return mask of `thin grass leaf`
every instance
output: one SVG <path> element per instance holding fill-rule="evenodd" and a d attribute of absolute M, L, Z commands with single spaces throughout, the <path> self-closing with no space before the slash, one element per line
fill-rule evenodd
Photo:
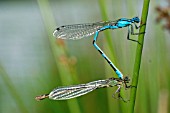
<path fill-rule="evenodd" d="M 130 98 L 129 113 L 134 113 L 135 102 L 136 98 L 136 94 L 138 82 L 140 68 L 141 62 L 142 53 L 144 41 L 144 34 L 140 34 L 138 37 L 139 40 L 138 40 L 140 44 L 138 44 L 136 50 L 136 54 L 134 68 L 133 73 L 132 86 L 136 86 L 137 87 L 132 87 L 131 92 Z M 146 24 L 147 20 L 148 13 L 150 0 L 144 0 L 143 5 L 143 7 L 141 19 L 141 25 L 144 24 Z M 145 25 L 141 27 L 139 31 L 140 32 L 145 32 L 146 26 L 147 25 Z"/>

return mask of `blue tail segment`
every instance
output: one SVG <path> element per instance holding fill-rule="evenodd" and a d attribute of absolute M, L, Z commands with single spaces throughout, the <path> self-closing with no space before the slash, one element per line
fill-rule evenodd
<path fill-rule="evenodd" d="M 96 31 L 96 33 L 94 37 L 93 44 L 94 46 L 99 52 L 102 56 L 102 57 L 106 58 L 105 59 L 110 65 L 115 72 L 118 76 L 119 78 L 123 79 L 123 75 L 116 67 L 111 61 L 99 47 L 96 43 L 97 41 L 97 39 L 99 32 L 105 29 L 109 29 L 106 27 L 104 28 L 103 28 L 100 30 Z"/>

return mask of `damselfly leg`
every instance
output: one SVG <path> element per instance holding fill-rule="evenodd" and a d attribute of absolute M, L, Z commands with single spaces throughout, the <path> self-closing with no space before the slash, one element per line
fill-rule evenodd
<path fill-rule="evenodd" d="M 141 44 L 137 41 L 139 40 L 135 40 L 130 38 L 130 34 L 133 35 L 138 35 L 146 33 L 144 32 L 136 33 L 134 32 L 134 28 L 132 24 L 129 26 L 128 25 L 128 30 L 127 39 L 138 43 Z M 134 22 L 133 24 L 135 25 L 135 29 L 138 29 L 144 25 L 147 25 L 145 24 L 140 25 L 142 26 L 137 26 Z"/>
<path fill-rule="evenodd" d="M 115 80 L 119 81 L 120 84 L 117 85 L 118 87 L 114 94 L 111 96 L 116 99 L 120 99 L 125 102 L 129 101 L 130 100 L 125 100 L 121 95 L 121 89 L 123 84 L 125 88 L 125 90 L 129 88 L 131 88 L 131 86 L 128 86 L 127 83 L 129 83 L 130 80 L 128 76 L 126 76 L 122 79 L 117 79 Z M 117 96 L 118 97 L 115 96 L 116 94 Z"/>

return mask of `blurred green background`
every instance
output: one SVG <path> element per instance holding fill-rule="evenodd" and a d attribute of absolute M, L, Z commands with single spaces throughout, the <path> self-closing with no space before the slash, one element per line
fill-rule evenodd
<path fill-rule="evenodd" d="M 128 107 L 128 103 L 125 103 L 120 100 L 117 100 L 111 97 L 116 88 L 99 89 L 88 94 L 74 99 L 62 101 L 55 101 L 47 99 L 38 102 L 34 99 L 37 95 L 49 93 L 53 89 L 58 86 L 62 86 L 76 84 L 85 83 L 100 79 L 105 79 L 111 77 L 116 77 L 115 73 L 99 53 L 95 49 L 92 44 L 93 36 L 79 40 L 74 41 L 70 40 L 56 40 L 52 35 L 53 31 L 57 26 L 80 23 L 88 23 L 100 21 L 107 17 L 110 20 L 115 20 L 123 17 L 130 18 L 141 15 L 143 1 L 139 0 L 102 0 L 49 0 L 28 0 L 1 0 L 0 3 L 0 113 L 83 113 L 125 113 Z M 162 24 L 166 24 L 164 21 L 159 24 L 157 24 L 155 20 L 158 15 L 154 8 L 158 6 L 166 7 L 169 2 L 165 0 L 151 0 L 144 45 L 142 59 L 142 63 L 140 73 L 135 110 L 138 113 L 170 113 L 170 68 L 170 34 L 166 29 L 162 29 Z M 116 30 L 113 31 L 109 30 L 111 37 L 109 41 L 104 33 L 100 33 L 98 41 L 99 45 L 104 51 L 114 62 L 124 75 L 128 75 L 132 78 L 135 50 L 137 43 L 126 40 L 127 32 L 127 28 Z M 125 98 L 129 99 L 129 90 L 125 90 Z M 102 15 L 103 10 L 107 12 L 105 16 Z M 130 36 L 134 39 L 137 39 L 137 36 Z M 102 5 L 106 7 L 103 9 L 102 10 Z"/>

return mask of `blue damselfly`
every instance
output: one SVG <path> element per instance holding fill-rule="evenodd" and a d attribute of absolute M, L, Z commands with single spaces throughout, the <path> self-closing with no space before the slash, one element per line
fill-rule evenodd
<path fill-rule="evenodd" d="M 143 34 L 143 32 L 141 33 L 134 33 L 134 25 L 137 30 L 140 26 L 138 26 L 135 24 L 140 22 L 140 19 L 137 17 L 135 17 L 131 19 L 123 18 L 113 21 L 103 21 L 94 23 L 76 24 L 70 25 L 66 25 L 56 28 L 56 29 L 53 34 L 56 38 L 67 39 L 71 39 L 75 40 L 90 36 L 94 34 L 93 44 L 94 46 L 100 53 L 110 65 L 115 72 L 118 76 L 119 78 L 123 79 L 123 75 L 119 70 L 111 61 L 100 48 L 96 43 L 99 32 L 103 31 L 107 29 L 116 29 L 126 27 L 128 27 L 128 32 L 127 39 L 135 42 L 139 42 L 137 41 L 129 38 L 130 33 L 132 35 L 136 35 Z"/>

